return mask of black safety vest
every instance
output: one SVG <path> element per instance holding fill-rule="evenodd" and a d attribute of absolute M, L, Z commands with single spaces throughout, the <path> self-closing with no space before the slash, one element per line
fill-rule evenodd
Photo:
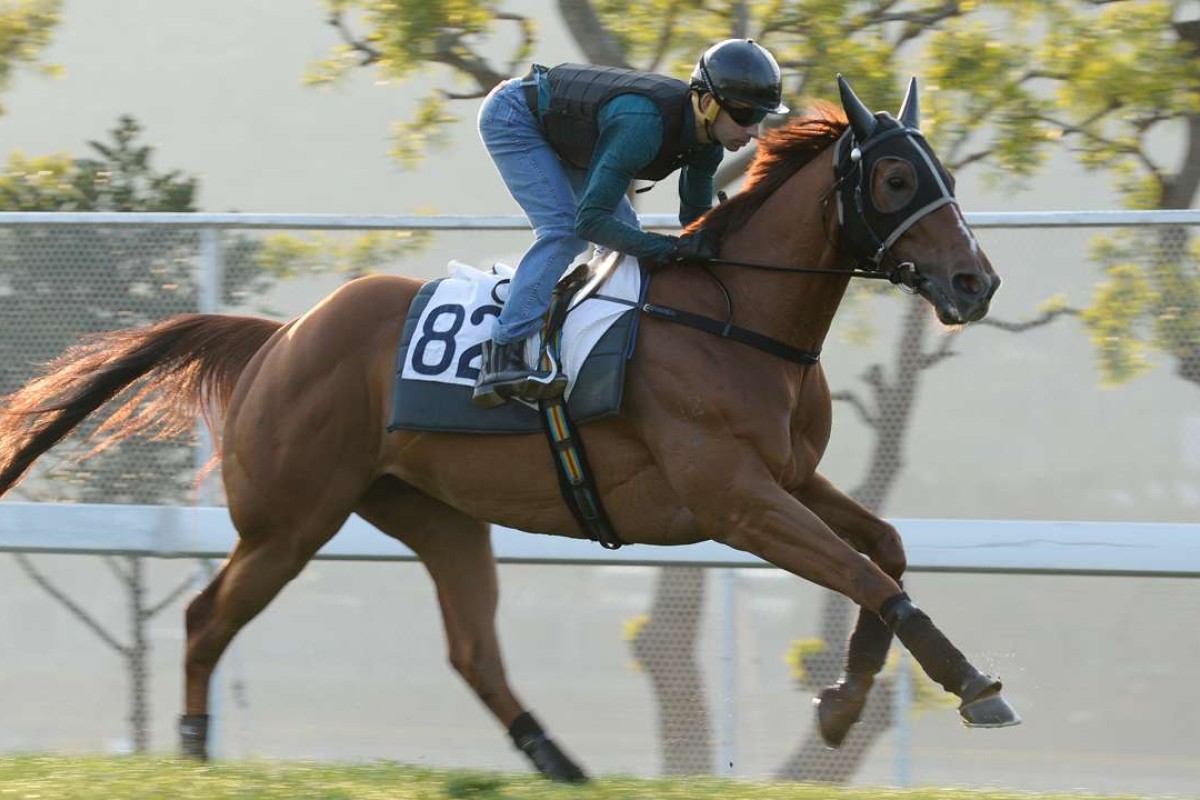
<path fill-rule="evenodd" d="M 658 181 L 685 165 L 700 147 L 685 144 L 683 129 L 689 97 L 689 85 L 680 80 L 655 74 L 615 68 L 563 63 L 545 73 L 551 84 L 549 107 L 540 111 L 548 140 L 562 158 L 577 167 L 586 169 L 590 165 L 599 133 L 598 117 L 601 107 L 616 94 L 631 93 L 643 95 L 654 101 L 662 118 L 664 137 L 656 157 L 636 174 L 637 179 Z"/>

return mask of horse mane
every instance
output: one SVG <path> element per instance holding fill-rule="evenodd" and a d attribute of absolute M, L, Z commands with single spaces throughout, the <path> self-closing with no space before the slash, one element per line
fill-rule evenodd
<path fill-rule="evenodd" d="M 792 176 L 838 139 L 848 126 L 844 111 L 831 103 L 817 101 L 809 114 L 765 133 L 758 141 L 757 152 L 748 170 L 744 187 L 737 195 L 718 205 L 688 226 L 684 232 L 689 233 L 703 228 L 716 240 L 742 227 L 770 196 Z"/>

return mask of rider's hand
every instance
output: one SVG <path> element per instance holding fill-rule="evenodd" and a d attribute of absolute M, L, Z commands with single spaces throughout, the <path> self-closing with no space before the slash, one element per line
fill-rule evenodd
<path fill-rule="evenodd" d="M 651 257 L 644 257 L 640 259 L 643 266 L 651 272 L 670 265 L 687 261 L 703 261 L 712 259 L 717 257 L 717 249 L 711 237 L 702 230 L 694 233 L 685 234 L 680 237 L 668 236 L 664 238 L 671 239 L 671 250 L 665 256 Z"/>
<path fill-rule="evenodd" d="M 706 230 L 701 229 L 692 233 L 685 234 L 678 239 L 675 245 L 675 249 L 672 255 L 672 261 L 706 261 L 716 258 L 718 254 L 716 244 Z"/>

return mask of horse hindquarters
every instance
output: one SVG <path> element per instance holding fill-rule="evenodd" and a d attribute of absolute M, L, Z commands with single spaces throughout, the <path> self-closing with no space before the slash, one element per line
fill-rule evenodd
<path fill-rule="evenodd" d="M 187 610 L 185 713 L 181 725 L 184 752 L 203 757 L 211 675 L 234 635 L 261 612 L 343 524 L 378 470 L 385 392 L 379 383 L 391 370 L 377 365 L 394 349 L 403 315 L 416 283 L 397 279 L 361 279 L 343 287 L 293 324 L 261 353 L 231 399 L 222 440 L 223 476 L 231 517 L 240 537 L 228 561 Z"/>

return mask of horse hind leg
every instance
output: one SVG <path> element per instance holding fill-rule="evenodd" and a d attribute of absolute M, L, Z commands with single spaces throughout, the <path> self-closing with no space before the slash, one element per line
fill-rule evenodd
<path fill-rule="evenodd" d="M 186 757 L 207 760 L 209 694 L 212 675 L 220 658 L 236 634 L 268 605 L 285 585 L 299 573 L 321 546 L 336 533 L 349 515 L 347 511 L 334 519 L 293 527 L 278 523 L 277 527 L 255 530 L 251 536 L 243 535 L 228 560 L 218 571 L 204 590 L 188 604 L 185 616 L 187 635 L 185 655 L 185 709 L 180 721 L 181 752 Z"/>
<path fill-rule="evenodd" d="M 514 744 L 543 776 L 559 782 L 585 782 L 586 774 L 547 734 L 536 719 L 515 696 L 506 677 L 495 621 L 498 598 L 498 581 L 488 526 L 393 478 L 384 477 L 371 486 L 355 512 L 388 535 L 401 541 L 418 555 L 434 582 L 442 614 L 451 664 L 500 723 L 505 726 Z"/>

